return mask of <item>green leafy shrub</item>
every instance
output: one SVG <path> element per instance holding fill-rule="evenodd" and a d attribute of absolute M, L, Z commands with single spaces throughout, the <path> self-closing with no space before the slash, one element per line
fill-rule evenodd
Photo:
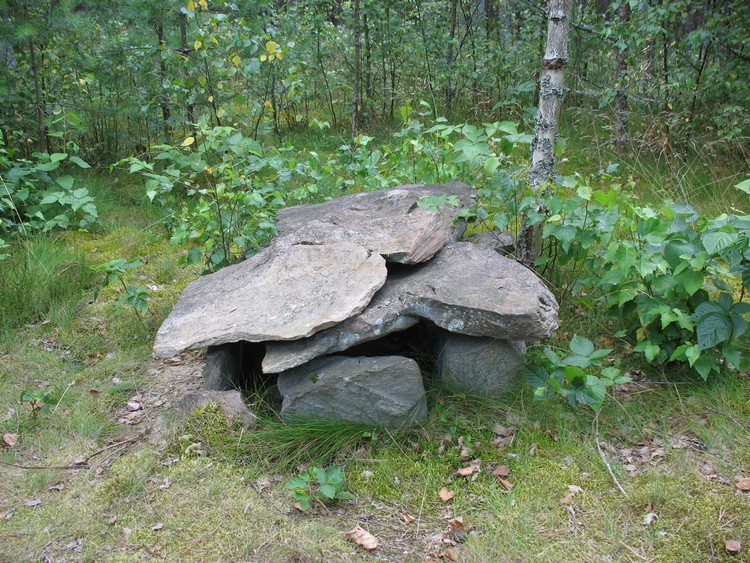
<path fill-rule="evenodd" d="M 215 269 L 242 259 L 275 233 L 275 211 L 286 204 L 282 188 L 295 174 L 294 163 L 276 151 L 267 151 L 256 141 L 229 127 L 203 128 L 199 130 L 197 139 L 190 135 L 179 146 L 159 145 L 151 147 L 156 152 L 153 163 L 134 158 L 121 162 L 128 163 L 130 172 L 141 174 L 145 179 L 146 193 L 150 200 L 158 203 L 164 208 L 174 243 L 189 243 L 192 248 L 186 260 L 192 264 L 204 259 L 209 269 Z"/>
<path fill-rule="evenodd" d="M 535 396 L 542 398 L 557 394 L 566 398 L 572 407 L 584 404 L 598 411 L 605 400 L 607 387 L 629 382 L 630 378 L 622 375 L 621 370 L 613 366 L 604 367 L 604 361 L 612 351 L 611 349 L 596 349 L 593 343 L 585 337 L 574 335 L 569 344 L 570 353 L 563 356 L 548 347 L 543 348 L 544 360 L 541 364 L 527 366 L 527 377 L 529 382 L 535 389 Z"/>
<path fill-rule="evenodd" d="M 70 163 L 79 168 L 91 168 L 88 164 L 77 156 L 78 146 L 68 142 L 67 152 L 53 153 L 34 153 L 34 160 L 14 160 L 7 150 L 0 145 L 0 232 L 11 236 L 19 233 L 26 235 L 36 232 L 45 232 L 57 229 L 89 229 L 96 223 L 98 216 L 94 200 L 87 188 L 78 188 L 74 177 L 64 172 Z M 6 242 L 0 238 L 0 251 Z"/>
<path fill-rule="evenodd" d="M 547 250 L 535 264 L 562 285 L 557 297 L 573 294 L 576 299 L 607 310 L 620 319 L 623 327 L 616 335 L 631 339 L 635 351 L 643 353 L 647 361 L 656 363 L 685 362 L 705 380 L 727 364 L 744 371 L 750 367 L 748 357 L 742 357 L 748 326 L 744 317 L 750 310 L 750 306 L 742 301 L 750 285 L 750 216 L 726 215 L 713 219 L 704 218 L 690 205 L 666 201 L 657 208 L 642 205 L 631 189 L 617 182 L 611 169 L 589 182 L 578 176 L 561 178 L 557 190 L 542 197 L 542 212 L 530 213 L 530 222 L 542 224 Z M 518 209 L 535 209 L 533 197 L 524 197 Z"/>
<path fill-rule="evenodd" d="M 142 314 L 146 313 L 151 295 L 150 291 L 146 288 L 127 284 L 124 278 L 127 272 L 143 265 L 140 260 L 129 261 L 123 258 L 112 260 L 103 264 L 96 265 L 91 267 L 92 271 L 105 274 L 103 285 L 105 286 L 111 283 L 119 283 L 125 292 L 115 303 L 116 306 L 121 307 L 129 306 L 133 310 L 143 324 Z M 96 294 L 98 297 L 98 289 Z"/>
<path fill-rule="evenodd" d="M 284 488 L 290 491 L 293 497 L 298 503 L 299 509 L 306 511 L 310 509 L 314 500 L 323 504 L 329 501 L 340 500 L 352 500 L 356 497 L 351 493 L 344 490 L 345 484 L 345 477 L 343 469 L 337 465 L 326 470 L 312 466 L 306 471 L 300 472 L 299 476 L 291 479 L 285 483 Z"/>

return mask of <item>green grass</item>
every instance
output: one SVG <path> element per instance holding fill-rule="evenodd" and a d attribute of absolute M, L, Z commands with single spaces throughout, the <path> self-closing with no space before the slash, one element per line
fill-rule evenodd
<path fill-rule="evenodd" d="M 501 403 L 431 389 L 429 414 L 418 426 L 398 432 L 337 423 L 283 424 L 267 404 L 255 405 L 261 416 L 256 430 L 244 431 L 210 407 L 182 418 L 153 406 L 160 400 L 177 401 L 201 365 L 187 355 L 184 367 L 155 362 L 149 354 L 155 333 L 182 289 L 198 272 L 176 266 L 181 250 L 168 244 L 157 216 L 141 198 L 139 187 L 116 175 L 88 178 L 104 221 L 97 232 L 38 239 L 16 246 L 11 260 L 0 265 L 0 427 L 19 438 L 15 447 L 0 446 L 0 540 L 6 560 L 37 558 L 127 561 L 135 559 L 256 561 L 437 560 L 448 546 L 464 561 L 677 561 L 738 560 L 724 552 L 724 540 L 750 538 L 750 503 L 734 486 L 734 478 L 750 470 L 750 379 L 731 372 L 703 384 L 680 373 L 663 373 L 649 367 L 621 341 L 613 342 L 621 369 L 643 369 L 641 380 L 617 390 L 598 415 L 557 400 L 537 401 L 526 386 Z M 723 162 L 706 172 L 699 159 L 663 161 L 644 153 L 622 162 L 647 191 L 669 174 L 679 179 L 674 188 L 710 209 L 730 197 L 716 186 L 729 186 L 747 164 Z M 342 465 L 356 499 L 301 513 L 282 484 L 311 463 Z M 128 283 L 155 287 L 144 322 L 114 304 L 121 293 L 112 285 L 93 295 L 100 282 L 88 266 L 121 257 L 142 260 L 145 266 L 128 273 Z M 585 335 L 604 348 L 618 321 L 569 299 L 563 303 L 561 330 L 548 344 L 565 348 L 573 334 Z M 612 161 L 601 132 L 590 128 L 569 143 L 577 168 L 592 171 Z M 149 421 L 131 427 L 119 422 L 126 402 L 136 395 L 146 402 Z M 346 540 L 346 532 L 359 524 L 380 539 L 380 548 L 370 555 Z M 346 139 L 343 131 L 318 142 L 309 132 L 288 140 L 294 144 L 333 152 Z M 465 541 L 451 547 L 442 542 L 451 517 L 462 517 L 468 531 Z M 33 412 L 18 400 L 23 390 L 47 392 L 49 412 Z M 627 455 L 642 448 L 660 454 L 628 471 Z M 514 427 L 512 444 L 497 448 L 495 424 Z M 509 467 L 510 491 L 491 472 L 501 464 Z M 480 459 L 480 472 L 465 478 L 455 472 Z M 87 468 L 69 468 L 75 457 L 93 455 Z M 709 478 L 700 472 L 706 463 L 715 467 L 717 476 Z M 450 502 L 439 499 L 443 486 L 456 494 Z M 571 484 L 583 489 L 564 504 Z M 605 461 L 628 495 L 619 493 Z M 643 525 L 649 511 L 658 515 L 652 524 Z M 162 430 L 138 438 L 149 425 Z M 25 506 L 31 498 L 42 501 L 38 507 Z M 48 487 L 63 482 L 61 492 Z M 708 191 L 720 190 L 713 202 Z M 406 524 L 403 513 L 416 519 Z"/>

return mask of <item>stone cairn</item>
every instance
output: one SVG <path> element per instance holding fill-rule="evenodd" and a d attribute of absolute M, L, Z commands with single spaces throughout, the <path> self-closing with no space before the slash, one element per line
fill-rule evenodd
<path fill-rule="evenodd" d="M 184 398 L 188 406 L 210 401 L 228 404 L 235 413 L 241 390 L 276 376 L 285 421 L 325 418 L 399 427 L 426 416 L 425 381 L 436 381 L 471 394 L 497 398 L 507 393 L 522 372 L 526 341 L 548 338 L 558 327 L 558 306 L 552 294 L 532 271 L 500 253 L 512 240 L 486 232 L 473 241 L 461 241 L 466 225 L 459 217 L 460 211 L 474 205 L 472 188 L 460 183 L 433 185 L 407 185 L 383 191 L 354 194 L 320 204 L 302 205 L 281 210 L 278 216 L 278 235 L 267 248 L 245 261 L 196 280 L 187 287 L 158 332 L 153 350 L 159 358 L 170 358 L 186 350 L 208 348 L 203 389 Z M 433 210 L 417 205 L 422 197 L 456 196 L 461 204 L 454 206 L 455 198 Z M 252 415 L 244 417 L 245 426 L 251 425 Z"/>

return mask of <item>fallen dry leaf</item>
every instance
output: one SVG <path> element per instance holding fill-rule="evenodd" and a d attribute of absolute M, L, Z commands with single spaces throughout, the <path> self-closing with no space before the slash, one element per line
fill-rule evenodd
<path fill-rule="evenodd" d="M 512 426 L 506 427 L 499 423 L 496 423 L 493 427 L 493 432 L 500 436 L 510 436 L 514 434 L 516 429 Z"/>
<path fill-rule="evenodd" d="M 725 548 L 727 552 L 732 555 L 736 555 L 740 553 L 742 549 L 742 542 L 739 540 L 725 540 Z"/>
<path fill-rule="evenodd" d="M 347 538 L 353 541 L 358 545 L 369 551 L 375 550 L 378 546 L 378 540 L 371 534 L 359 526 L 354 528 L 354 529 L 347 533 Z"/>
<path fill-rule="evenodd" d="M 564 497 L 560 500 L 560 504 L 570 504 L 575 494 L 581 493 L 583 490 L 582 488 L 576 485 L 568 485 L 569 494 Z"/>
<path fill-rule="evenodd" d="M 112 517 L 107 520 L 109 521 L 107 521 L 109 525 L 112 525 L 116 523 L 118 518 L 117 516 L 112 516 Z"/>
<path fill-rule="evenodd" d="M 737 480 L 736 486 L 739 490 L 744 491 L 750 491 L 750 477 L 745 477 Z"/>
<path fill-rule="evenodd" d="M 16 446 L 18 439 L 18 434 L 6 433 L 4 434 L 3 435 L 3 442 L 6 446 L 11 447 L 12 447 Z"/>
<path fill-rule="evenodd" d="M 510 482 L 507 480 L 503 478 L 499 478 L 499 480 L 502 485 L 506 490 L 506 491 L 510 491 L 513 487 L 514 485 Z"/>
<path fill-rule="evenodd" d="M 510 475 L 510 469 L 508 466 L 504 465 L 499 465 L 492 473 L 493 476 L 498 477 L 506 477 Z"/>
<path fill-rule="evenodd" d="M 643 525 L 649 526 L 650 525 L 658 519 L 658 515 L 657 514 L 653 512 L 649 512 L 644 516 L 643 521 Z"/>
<path fill-rule="evenodd" d="M 85 457 L 81 456 L 78 456 L 73 460 L 72 465 L 80 465 L 82 466 L 87 464 L 87 461 Z"/>
<path fill-rule="evenodd" d="M 30 499 L 24 502 L 24 505 L 28 507 L 34 507 L 38 506 L 42 504 L 41 500 L 37 498 L 33 499 Z"/>
<path fill-rule="evenodd" d="M 405 512 L 401 514 L 401 517 L 406 524 L 410 524 L 412 523 L 417 519 L 410 514 Z"/>
<path fill-rule="evenodd" d="M 457 517 L 450 520 L 449 523 L 451 529 L 451 533 L 454 534 L 461 533 L 465 533 L 466 531 L 465 525 L 462 517 Z"/>
<path fill-rule="evenodd" d="M 459 556 L 455 549 L 451 548 L 446 548 L 438 554 L 438 557 L 444 559 L 452 561 L 459 561 Z"/>
<path fill-rule="evenodd" d="M 459 476 L 466 477 L 471 475 L 479 471 L 479 466 L 474 465 L 470 465 L 468 466 L 460 469 L 456 472 Z"/>
<path fill-rule="evenodd" d="M 63 482 L 58 482 L 58 483 L 50 485 L 47 490 L 51 490 L 62 491 L 65 487 L 65 486 Z"/>
<path fill-rule="evenodd" d="M 153 531 L 159 531 L 163 529 L 164 525 L 163 523 L 158 523 L 151 527 L 152 532 Z"/>
<path fill-rule="evenodd" d="M 440 499 L 444 502 L 447 502 L 454 498 L 455 494 L 455 493 L 447 488 L 448 487 L 444 487 L 440 490 L 439 495 Z"/>

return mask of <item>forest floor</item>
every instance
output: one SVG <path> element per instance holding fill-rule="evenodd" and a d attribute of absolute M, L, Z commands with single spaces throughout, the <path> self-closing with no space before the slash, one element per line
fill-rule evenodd
<path fill-rule="evenodd" d="M 134 560 L 195 561 L 741 561 L 750 559 L 750 382 L 747 374 L 728 373 L 704 382 L 651 369 L 625 344 L 611 341 L 606 323 L 594 311 L 578 311 L 573 303 L 562 313 L 561 342 L 578 332 L 613 347 L 634 381 L 618 387 L 599 413 L 573 409 L 558 399 L 537 401 L 524 385 L 504 402 L 493 403 L 437 390 L 430 392 L 430 416 L 418 427 L 394 435 L 382 429 L 360 434 L 328 461 L 345 469 L 348 488 L 357 498 L 299 510 L 283 484 L 306 468 L 303 457 L 271 458 L 249 435 L 210 409 L 180 418 L 173 407 L 182 395 L 199 386 L 203 358 L 194 352 L 166 362 L 151 357 L 153 334 L 181 291 L 199 272 L 176 265 L 181 250 L 169 245 L 154 213 L 144 209 L 135 190 L 132 200 L 103 202 L 108 223 L 98 233 L 26 242 L 22 257 L 4 271 L 0 307 L 10 310 L 17 300 L 41 299 L 52 285 L 43 279 L 64 279 L 80 268 L 79 290 L 74 295 L 48 294 L 51 305 L 45 318 L 5 332 L 0 340 L 0 415 L 4 429 L 0 451 L 0 561 L 130 561 Z M 100 281 L 87 267 L 120 257 L 139 258 L 145 265 L 131 274 L 154 295 L 144 319 L 113 304 L 122 293 L 112 286 L 96 291 Z M 346 537 L 358 525 L 377 538 L 379 547 L 369 552 Z"/>

